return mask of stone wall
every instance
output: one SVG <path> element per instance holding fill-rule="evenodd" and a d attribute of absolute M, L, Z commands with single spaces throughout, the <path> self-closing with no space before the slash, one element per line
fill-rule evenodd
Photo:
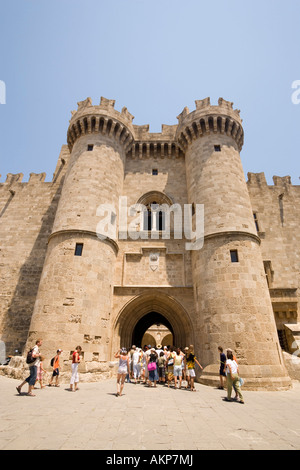
<path fill-rule="evenodd" d="M 53 178 L 52 182 L 45 182 L 45 174 L 31 174 L 28 182 L 22 182 L 23 174 L 14 175 L 8 174 L 5 183 L 0 184 L 0 222 L 1 226 L 0 235 L 0 330 L 1 338 L 6 344 L 6 354 L 13 354 L 15 350 L 22 351 L 26 341 L 41 274 L 46 253 L 48 238 L 51 232 L 52 227 L 59 199 L 69 152 L 67 146 L 63 146 Z"/>

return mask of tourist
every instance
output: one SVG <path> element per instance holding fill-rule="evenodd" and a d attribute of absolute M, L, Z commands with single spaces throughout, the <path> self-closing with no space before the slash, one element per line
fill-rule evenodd
<path fill-rule="evenodd" d="M 154 348 L 150 348 L 150 354 L 147 359 L 147 365 L 149 376 L 149 384 L 148 382 L 149 387 L 151 387 L 153 382 L 155 388 L 158 380 L 157 363 L 157 354 Z"/>
<path fill-rule="evenodd" d="M 196 376 L 195 371 L 195 364 L 197 364 L 203 371 L 203 368 L 199 362 L 198 361 L 194 353 L 194 349 L 193 345 L 190 345 L 186 355 L 187 376 L 189 384 L 191 391 L 196 391 L 194 387 L 194 381 Z"/>
<path fill-rule="evenodd" d="M 236 392 L 239 397 L 240 398 L 239 403 L 244 404 L 244 400 L 240 388 L 239 374 L 239 370 L 238 365 L 234 358 L 233 354 L 231 350 L 227 350 L 226 370 L 227 378 L 227 396 L 224 401 L 231 401 L 232 386 L 233 388 L 233 385 L 236 391 Z"/>
<path fill-rule="evenodd" d="M 232 352 L 233 359 L 237 364 L 238 366 L 238 362 L 236 357 L 232 349 L 228 348 L 227 351 L 228 352 Z M 236 389 L 235 384 L 233 384 L 233 388 L 235 393 L 235 396 L 233 400 L 237 401 L 238 399 L 238 394 Z M 227 375 L 226 373 L 226 369 L 225 371 L 225 375 Z"/>
<path fill-rule="evenodd" d="M 70 390 L 74 392 L 78 390 L 79 377 L 78 370 L 79 364 L 81 359 L 80 354 L 82 350 L 81 346 L 77 346 L 74 351 L 72 355 L 72 366 L 71 364 L 72 369 L 72 373 L 70 383 Z"/>
<path fill-rule="evenodd" d="M 43 385 L 43 373 L 47 373 L 47 372 L 43 367 L 44 356 L 40 356 L 40 360 L 37 366 L 37 374 L 36 383 L 38 382 L 40 383 L 40 387 L 41 389 L 45 387 L 45 385 Z"/>
<path fill-rule="evenodd" d="M 141 382 L 144 384 L 146 384 L 148 375 L 147 372 L 147 361 L 146 356 L 147 346 L 144 346 L 143 350 L 142 348 L 141 351 Z"/>
<path fill-rule="evenodd" d="M 179 387 L 181 390 L 182 380 L 182 366 L 183 356 L 182 356 L 180 348 L 177 348 L 175 352 L 174 359 L 173 376 L 174 374 L 174 386 L 176 390 L 177 388 L 177 380 L 179 377 Z"/>
<path fill-rule="evenodd" d="M 129 383 L 133 377 L 133 362 L 132 358 L 134 353 L 136 350 L 136 345 L 132 345 L 132 346 L 129 353 Z M 128 383 L 128 380 L 127 381 Z"/>
<path fill-rule="evenodd" d="M 129 373 L 130 369 L 129 355 L 127 352 L 126 348 L 122 348 L 115 354 L 115 358 L 119 358 L 119 363 L 117 377 L 117 392 L 116 396 L 122 396 L 126 375 Z"/>
<path fill-rule="evenodd" d="M 37 376 L 37 367 L 39 364 L 41 355 L 39 349 L 40 348 L 42 344 L 42 340 L 38 339 L 32 351 L 32 357 L 35 358 L 35 361 L 29 364 L 30 375 L 17 387 L 16 387 L 19 394 L 21 394 L 21 390 L 23 386 L 24 386 L 27 381 L 28 384 L 28 391 L 27 395 L 30 396 L 35 396 L 32 391 L 34 388 Z"/>
<path fill-rule="evenodd" d="M 58 380 L 59 382 L 59 377 L 60 361 L 60 357 L 62 350 L 60 349 L 58 349 L 56 354 L 52 360 L 51 359 L 51 364 L 53 368 L 52 376 L 48 385 L 51 386 L 52 386 L 52 382 L 55 377 L 55 386 L 58 387 L 59 387 Z"/>
<path fill-rule="evenodd" d="M 161 351 L 159 356 L 157 360 L 158 368 L 159 383 L 165 383 L 165 377 L 166 363 L 167 361 L 163 351 Z"/>
<path fill-rule="evenodd" d="M 158 345 L 157 343 L 156 350 L 157 356 L 160 357 L 160 353 L 163 351 L 162 346 L 160 343 Z"/>
<path fill-rule="evenodd" d="M 219 345 L 218 349 L 220 356 L 220 371 L 219 369 L 220 387 L 219 385 L 218 389 L 224 389 L 224 376 L 226 379 L 225 366 L 226 360 L 226 356 L 223 351 L 223 348 L 220 346 Z"/>
<path fill-rule="evenodd" d="M 148 365 L 148 360 L 151 353 L 151 346 L 149 345 L 145 345 L 144 348 L 144 353 L 145 367 L 144 372 L 145 370 L 145 379 L 144 383 L 147 384 L 148 382 L 149 377 L 149 373 L 147 365 Z"/>
<path fill-rule="evenodd" d="M 169 388 L 170 384 L 174 378 L 173 371 L 174 373 L 174 359 L 175 353 L 172 346 L 171 347 L 170 345 L 169 350 L 167 357 L 167 378 L 168 386 Z"/>
<path fill-rule="evenodd" d="M 183 380 L 186 382 L 185 387 L 187 389 L 189 385 L 186 369 L 186 356 L 188 352 L 189 348 L 187 347 L 185 347 L 184 350 L 184 354 L 182 366 L 183 372 Z"/>
<path fill-rule="evenodd" d="M 139 362 L 140 366 L 140 383 L 145 382 L 145 373 L 146 361 L 144 352 L 142 348 L 140 348 Z"/>
<path fill-rule="evenodd" d="M 132 364 L 133 378 L 135 385 L 141 378 L 141 360 L 140 362 L 141 356 L 141 350 L 138 348 L 137 347 L 134 351 L 134 352 L 132 355 Z"/>

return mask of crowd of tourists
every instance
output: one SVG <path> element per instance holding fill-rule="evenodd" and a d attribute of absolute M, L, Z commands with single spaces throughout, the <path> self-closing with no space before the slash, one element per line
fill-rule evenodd
<path fill-rule="evenodd" d="M 196 376 L 195 367 L 196 363 L 202 371 L 203 368 L 195 355 L 193 344 L 183 349 L 170 346 L 162 347 L 159 343 L 155 348 L 148 345 L 138 349 L 134 344 L 129 352 L 126 348 L 120 349 L 114 356 L 119 359 L 117 382 L 117 392 L 116 396 L 121 396 L 123 391 L 125 381 L 137 384 L 141 383 L 150 387 L 156 387 L 157 383 L 162 384 L 168 387 L 173 386 L 175 390 L 183 388 L 195 391 L 194 381 Z M 220 355 L 220 368 L 219 372 L 220 382 L 219 389 L 224 389 L 224 383 L 226 380 L 227 392 L 226 401 L 231 401 L 232 389 L 235 391 L 234 401 L 239 399 L 239 403 L 245 404 L 241 390 L 241 386 L 243 382 L 239 375 L 239 370 L 237 360 L 231 349 L 227 349 L 227 358 L 223 351 L 223 347 L 219 346 L 218 351 Z"/>
<path fill-rule="evenodd" d="M 154 348 L 150 344 L 140 348 L 133 345 L 129 351 L 124 347 L 115 354 L 115 358 L 119 360 L 117 375 L 117 391 L 116 396 L 122 396 L 125 381 L 136 384 L 140 383 L 150 387 L 155 387 L 160 384 L 177 389 L 184 388 L 188 390 L 195 391 L 196 364 L 203 369 L 195 354 L 193 345 L 183 348 L 158 345 Z M 232 388 L 235 392 L 235 399 L 244 404 L 241 388 L 242 380 L 239 375 L 239 370 L 237 360 L 232 350 L 227 349 L 227 357 L 223 351 L 223 347 L 219 347 L 218 351 L 220 355 L 220 384 L 218 388 L 223 389 L 226 380 L 227 394 L 225 400 L 231 401 Z M 29 396 L 34 396 L 33 390 L 38 381 L 42 389 L 45 385 L 43 383 L 43 373 L 46 372 L 43 367 L 43 357 L 39 349 L 42 344 L 42 340 L 37 340 L 36 345 L 29 352 L 27 356 L 27 362 L 29 366 L 30 374 L 16 389 L 20 395 L 22 388 L 27 382 Z M 79 377 L 78 368 L 81 358 L 82 346 L 77 346 L 72 355 L 70 391 L 78 390 Z M 48 386 L 59 386 L 60 357 L 62 350 L 58 349 L 51 361 L 52 373 Z"/>
<path fill-rule="evenodd" d="M 139 348 L 133 345 L 129 352 L 124 348 L 120 349 L 115 355 L 119 360 L 117 383 L 117 396 L 121 396 L 125 382 L 141 383 L 150 387 L 155 387 L 159 384 L 163 384 L 170 388 L 171 384 L 175 389 L 183 387 L 183 380 L 185 383 L 185 388 L 189 388 L 191 391 L 195 391 L 194 382 L 196 376 L 195 369 L 195 363 L 202 369 L 203 369 L 195 355 L 193 344 L 183 349 L 170 346 L 162 347 L 159 343 L 155 348 L 150 345 Z"/>

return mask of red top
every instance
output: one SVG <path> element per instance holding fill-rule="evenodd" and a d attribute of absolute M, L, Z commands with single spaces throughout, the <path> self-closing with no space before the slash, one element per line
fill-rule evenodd
<path fill-rule="evenodd" d="M 77 351 L 74 351 L 72 355 L 72 363 L 76 363 L 79 362 L 79 356 Z M 76 359 L 77 357 L 77 361 Z"/>

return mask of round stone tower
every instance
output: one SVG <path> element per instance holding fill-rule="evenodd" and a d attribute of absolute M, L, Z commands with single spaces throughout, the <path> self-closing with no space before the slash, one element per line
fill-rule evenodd
<path fill-rule="evenodd" d="M 186 107 L 178 117 L 177 140 L 185 153 L 187 186 L 189 203 L 194 207 L 198 204 L 204 204 L 204 241 L 202 249 L 192 249 L 192 269 L 196 315 L 194 322 L 196 343 L 195 347 L 204 368 L 200 381 L 207 384 L 219 383 L 219 359 L 218 346 L 233 349 L 236 354 L 241 374 L 244 378 L 248 388 L 267 388 L 271 389 L 286 388 L 290 386 L 290 380 L 284 366 L 276 329 L 260 248 L 260 240 L 257 234 L 240 156 L 244 135 L 239 110 L 233 110 L 232 104 L 220 98 L 217 106 L 212 106 L 208 99 L 196 101 L 196 110 L 190 113 Z"/>
<path fill-rule="evenodd" d="M 31 344 L 33 338 L 41 337 L 44 341 L 43 352 L 47 357 L 58 348 L 63 348 L 65 359 L 77 345 L 81 345 L 84 352 L 84 363 L 92 362 L 97 367 L 96 361 L 106 361 L 110 359 L 111 331 L 110 318 L 112 303 L 114 267 L 118 248 L 117 242 L 119 197 L 122 192 L 126 151 L 133 141 L 132 126 L 133 117 L 124 107 L 121 113 L 114 109 L 114 101 L 101 98 L 100 106 L 93 106 L 90 99 L 78 103 L 78 110 L 72 113 L 67 136 L 69 148 L 71 153 L 51 236 L 49 240 L 46 258 L 33 314 L 27 343 Z M 99 233 L 99 222 L 102 218 L 109 218 L 108 225 L 116 229 L 108 233 Z M 109 209 L 106 214 L 105 207 Z"/>

